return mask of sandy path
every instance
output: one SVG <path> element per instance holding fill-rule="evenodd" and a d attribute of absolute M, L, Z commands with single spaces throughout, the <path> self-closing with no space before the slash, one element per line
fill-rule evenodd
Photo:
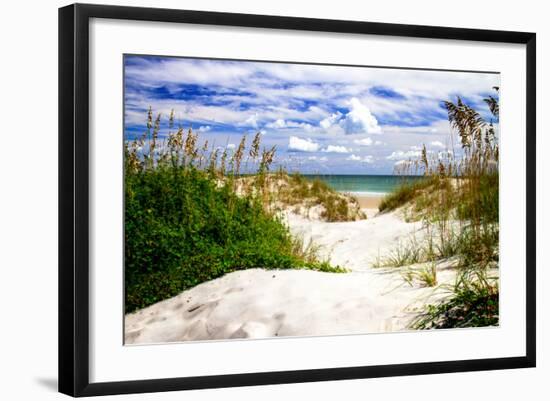
<path fill-rule="evenodd" d="M 302 270 L 273 270 L 253 269 L 229 274 L 186 291 L 177 296 L 125 316 L 126 344 L 238 338 L 257 338 L 279 336 L 300 336 L 381 332 L 407 329 L 411 320 L 426 302 L 433 302 L 445 293 L 441 290 L 406 284 L 398 268 L 383 269 L 370 267 L 379 252 L 383 255 L 395 247 L 397 243 L 411 235 L 422 237 L 421 224 L 404 222 L 398 213 L 388 213 L 357 222 L 329 223 L 306 219 L 292 214 L 288 215 L 288 222 L 293 233 L 304 237 L 306 241 L 310 238 L 323 247 L 324 254 L 330 257 L 331 262 L 349 268 L 352 272 L 344 274 L 326 273 Z M 438 279 L 440 283 L 453 281 L 454 273 L 444 263 L 438 267 Z"/>
<path fill-rule="evenodd" d="M 329 257 L 331 262 L 355 271 L 364 271 L 371 270 L 372 265 L 379 256 L 384 257 L 400 243 L 407 243 L 413 238 L 420 242 L 426 235 L 421 222 L 406 223 L 398 212 L 383 214 L 378 214 L 372 209 L 364 209 L 369 219 L 350 222 L 339 222 L 331 223 L 307 219 L 291 213 L 286 213 L 286 220 L 292 233 L 303 238 L 306 244 L 311 240 L 317 245 L 321 247 L 320 254 L 325 257 Z"/>
<path fill-rule="evenodd" d="M 353 193 L 350 194 L 355 197 L 357 200 L 361 208 L 363 208 L 378 209 L 379 204 L 380 204 L 384 197 L 384 195 L 365 195 Z"/>

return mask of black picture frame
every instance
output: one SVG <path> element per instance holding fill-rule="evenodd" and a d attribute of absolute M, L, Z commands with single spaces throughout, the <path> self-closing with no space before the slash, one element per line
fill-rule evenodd
<path fill-rule="evenodd" d="M 59 391 L 72 396 L 87 396 L 243 386 L 412 375 L 534 367 L 536 363 L 536 296 L 535 291 L 536 269 L 536 183 L 535 179 L 536 151 L 536 34 L 532 33 L 379 23 L 258 15 L 97 5 L 73 4 L 59 9 L 59 292 Z M 211 25 L 393 36 L 524 44 L 526 48 L 526 150 L 527 154 L 526 179 L 526 318 L 526 355 L 519 357 L 371 366 L 204 376 L 113 382 L 90 383 L 89 376 L 89 196 L 89 71 L 89 22 L 91 18 L 151 21 Z"/>

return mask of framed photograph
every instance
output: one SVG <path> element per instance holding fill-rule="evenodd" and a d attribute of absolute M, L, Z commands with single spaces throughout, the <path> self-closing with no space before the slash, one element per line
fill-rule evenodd
<path fill-rule="evenodd" d="M 535 367 L 535 33 L 531 33 L 209 12 L 77 4 L 59 9 L 59 391 L 74 396 L 84 396 Z"/>

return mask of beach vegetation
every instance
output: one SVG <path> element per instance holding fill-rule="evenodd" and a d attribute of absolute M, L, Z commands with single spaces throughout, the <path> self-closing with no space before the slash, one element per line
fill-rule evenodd
<path fill-rule="evenodd" d="M 124 255 L 125 271 L 125 309 L 128 313 L 173 296 L 187 289 L 230 272 L 251 268 L 278 269 L 308 269 L 326 272 L 344 272 L 345 270 L 317 257 L 317 248 L 311 243 L 306 246 L 292 237 L 286 224 L 265 206 L 269 199 L 267 192 L 269 172 L 276 149 L 260 149 L 259 134 L 254 139 L 247 154 L 245 136 L 234 151 L 216 148 L 205 142 L 199 146 L 198 133 L 191 129 L 173 128 L 173 112 L 169 118 L 169 134 L 162 139 L 160 134 L 161 116 L 149 109 L 146 120 L 146 130 L 138 139 L 125 141 L 124 163 L 125 217 L 124 233 L 125 239 Z M 258 169 L 246 191 L 239 187 L 240 173 L 245 157 L 257 159 Z"/>
<path fill-rule="evenodd" d="M 499 322 L 499 291 L 497 278 L 488 276 L 488 271 L 481 269 L 474 268 L 472 269 L 463 269 L 458 276 L 455 284 L 448 289 L 451 296 L 440 303 L 428 305 L 426 310 L 415 319 L 410 326 L 415 329 L 433 329 L 479 327 L 496 326 Z"/>
<path fill-rule="evenodd" d="M 411 238 L 410 240 L 401 242 L 394 248 L 391 251 L 386 257 L 379 259 L 378 266 L 381 267 L 401 267 L 421 263 L 426 261 L 425 250 L 419 246 L 415 239 Z"/>
<path fill-rule="evenodd" d="M 457 276 L 455 285 L 449 289 L 449 296 L 437 304 L 428 306 L 426 312 L 414 323 L 414 328 L 437 328 L 481 326 L 498 324 L 498 281 L 489 273 L 498 269 L 499 253 L 499 143 L 494 123 L 499 121 L 498 88 L 497 95 L 486 100 L 492 114 L 491 120 L 487 121 L 475 110 L 459 98 L 454 102 L 447 101 L 443 103 L 447 111 L 452 132 L 450 144 L 458 140 L 459 148 L 431 154 L 423 145 L 420 158 L 399 164 L 398 173 L 405 175 L 422 175 L 423 179 L 416 181 L 406 181 L 395 191 L 384 198 L 379 208 L 382 213 L 399 209 L 406 215 L 408 220 L 421 221 L 426 235 L 421 242 L 413 238 L 408 243 L 401 242 L 390 254 L 378 258 L 376 265 L 400 267 L 418 263 L 428 263 L 428 268 L 419 277 L 418 272 L 405 274 L 405 281 L 411 283 L 414 277 L 419 278 L 430 287 L 437 282 L 434 262 L 456 257 Z"/>
<path fill-rule="evenodd" d="M 436 263 L 432 262 L 418 271 L 418 279 L 422 282 L 424 286 L 429 287 L 433 287 L 437 285 L 437 272 Z"/>
<path fill-rule="evenodd" d="M 354 221 L 367 218 L 362 210 L 357 199 L 351 195 L 337 192 L 318 177 L 310 178 L 297 172 L 287 173 L 281 169 L 275 173 L 268 176 L 269 182 L 269 187 L 266 193 L 270 198 L 266 205 L 273 212 L 285 210 L 290 210 L 305 217 L 310 217 L 312 210 L 316 211 L 315 217 L 321 220 L 329 222 Z M 251 177 L 243 177 L 243 181 L 249 181 Z"/>
<path fill-rule="evenodd" d="M 430 192 L 437 189 L 440 184 L 439 177 L 428 176 L 415 180 L 410 180 L 404 179 L 398 187 L 383 198 L 379 205 L 379 212 L 387 212 L 392 211 L 409 203 L 418 197 L 423 193 Z M 421 205 L 422 209 L 425 205 Z"/>

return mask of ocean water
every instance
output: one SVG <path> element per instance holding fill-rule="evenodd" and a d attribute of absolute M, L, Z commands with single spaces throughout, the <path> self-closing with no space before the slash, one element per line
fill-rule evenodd
<path fill-rule="evenodd" d="M 353 193 L 358 195 L 363 194 L 385 194 L 390 193 L 405 181 L 413 181 L 423 178 L 418 176 L 377 175 L 305 175 L 303 176 L 311 180 L 318 178 L 327 183 L 330 187 L 339 192 Z"/>

